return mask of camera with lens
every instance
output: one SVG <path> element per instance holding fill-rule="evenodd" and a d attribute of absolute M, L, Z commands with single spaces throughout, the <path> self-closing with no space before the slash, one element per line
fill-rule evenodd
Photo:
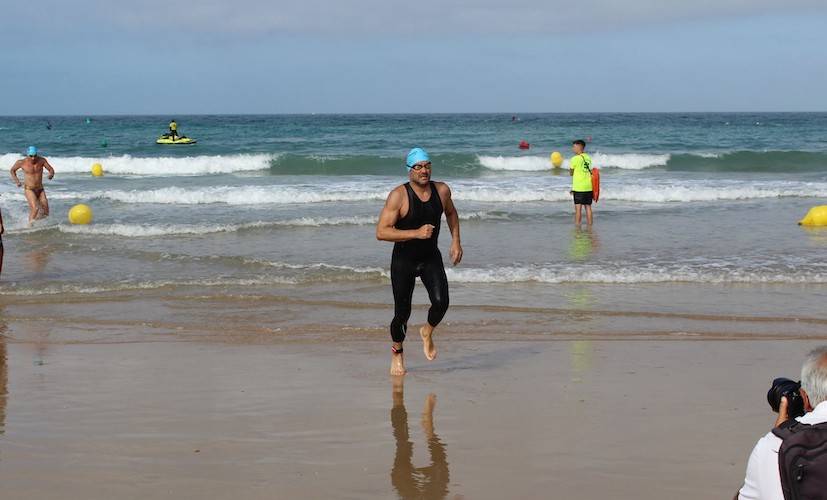
<path fill-rule="evenodd" d="M 767 394 L 767 399 L 769 404 L 774 412 L 778 413 L 782 397 L 786 397 L 788 405 L 787 410 L 789 418 L 795 418 L 805 414 L 804 405 L 804 401 L 799 391 L 801 384 L 792 380 L 783 377 L 774 379 L 772 385 Z"/>

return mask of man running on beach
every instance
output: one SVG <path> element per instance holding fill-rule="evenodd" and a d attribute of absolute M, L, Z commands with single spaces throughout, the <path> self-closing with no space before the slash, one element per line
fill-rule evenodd
<path fill-rule="evenodd" d="M 395 375 L 405 375 L 403 344 L 405 339 L 416 277 L 420 277 L 428 292 L 431 303 L 427 323 L 419 330 L 425 355 L 428 360 L 436 359 L 437 350 L 433 340 L 433 332 L 446 313 L 449 303 L 448 284 L 438 244 L 442 213 L 445 214 L 452 237 L 449 257 L 453 265 L 460 264 L 463 254 L 460 238 L 459 219 L 447 183 L 431 181 L 431 163 L 428 155 L 422 148 L 413 148 L 408 155 L 406 165 L 410 181 L 395 188 L 389 194 L 378 221 L 376 235 L 378 240 L 394 242 L 391 264 L 391 278 L 395 307 L 395 314 L 390 326 L 392 341 L 392 360 L 390 374 Z"/>
<path fill-rule="evenodd" d="M 48 202 L 43 185 L 43 169 L 48 170 L 48 180 L 53 179 L 55 173 L 53 168 L 44 157 L 38 156 L 38 152 L 36 146 L 29 146 L 26 158 L 17 161 L 11 169 L 11 177 L 18 187 L 24 186 L 24 194 L 29 205 L 29 225 L 35 220 L 44 218 L 49 215 L 49 207 Z M 17 176 L 17 171 L 21 169 L 24 171 L 24 182 L 22 185 Z"/>
<path fill-rule="evenodd" d="M 570 165 L 569 174 L 573 177 L 572 184 L 572 191 L 575 207 L 575 224 L 580 226 L 582 218 L 582 211 L 585 207 L 587 223 L 591 227 L 593 220 L 592 210 L 593 190 L 591 172 L 592 159 L 584 152 L 586 144 L 585 141 L 579 139 L 572 142 L 572 151 L 576 154 L 570 161 Z"/>

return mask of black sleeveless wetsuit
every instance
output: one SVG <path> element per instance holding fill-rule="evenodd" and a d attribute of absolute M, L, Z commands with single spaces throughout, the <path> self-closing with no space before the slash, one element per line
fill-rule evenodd
<path fill-rule="evenodd" d="M 431 238 L 424 240 L 417 239 L 395 243 L 390 268 L 395 307 L 395 315 L 390 327 L 391 335 L 394 342 L 404 342 L 407 325 L 411 312 L 411 305 L 416 276 L 420 277 L 427 290 L 431 303 L 428 316 L 428 323 L 432 326 L 437 326 L 444 316 L 449 304 L 448 285 L 441 254 L 438 248 L 438 239 L 443 211 L 443 206 L 434 182 L 430 182 L 431 197 L 427 202 L 423 202 L 412 189 L 409 182 L 405 184 L 408 200 L 408 213 L 394 225 L 395 229 L 406 230 L 417 229 L 426 224 L 432 224 L 434 228 Z"/>

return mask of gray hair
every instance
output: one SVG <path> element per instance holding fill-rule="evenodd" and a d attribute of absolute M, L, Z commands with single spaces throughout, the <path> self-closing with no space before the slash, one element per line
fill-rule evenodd
<path fill-rule="evenodd" d="M 821 402 L 827 401 L 827 344 L 816 348 L 809 352 L 802 367 L 801 374 L 801 385 L 808 396 L 812 407 L 816 407 Z"/>

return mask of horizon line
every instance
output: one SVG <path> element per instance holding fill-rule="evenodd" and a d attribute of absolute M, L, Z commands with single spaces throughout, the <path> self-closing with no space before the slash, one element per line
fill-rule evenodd
<path fill-rule="evenodd" d="M 677 114 L 817 114 L 826 114 L 827 110 L 796 111 L 792 110 L 778 111 L 745 111 L 738 111 L 573 111 L 569 112 L 557 111 L 537 111 L 525 112 L 515 111 L 511 112 L 499 111 L 447 112 L 296 112 L 274 113 L 125 113 L 97 114 L 8 114 L 0 115 L 0 118 L 34 118 L 57 117 L 62 118 L 113 117 L 149 117 L 172 116 L 196 116 L 200 117 L 211 116 L 360 116 L 389 116 L 394 115 L 403 116 L 468 115 L 498 115 L 527 116 L 550 115 L 587 115 L 634 114 L 638 115 Z"/>

